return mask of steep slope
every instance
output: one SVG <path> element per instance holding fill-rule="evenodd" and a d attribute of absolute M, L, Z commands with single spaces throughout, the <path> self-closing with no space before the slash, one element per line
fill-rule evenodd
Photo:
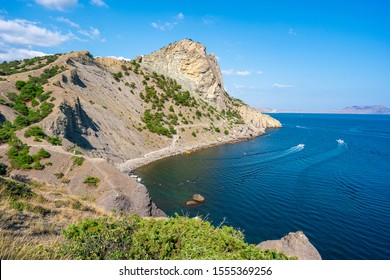
<path fill-rule="evenodd" d="M 52 154 L 53 164 L 45 167 L 39 161 L 14 167 L 13 174 L 23 173 L 37 180 L 41 179 L 51 185 L 58 184 L 52 174 L 61 172 L 71 180 L 64 186 L 70 193 L 82 194 L 85 189 L 83 182 L 88 172 L 102 181 L 91 193 L 98 206 L 108 211 L 112 209 L 134 212 L 144 215 L 158 215 L 162 214 L 150 200 L 146 188 L 123 174 L 114 171 L 112 164 L 127 172 L 143 164 L 167 156 L 218 144 L 243 140 L 263 134 L 266 128 L 280 127 L 280 123 L 268 116 L 261 114 L 240 101 L 229 96 L 224 90 L 220 69 L 214 56 L 207 54 L 204 46 L 189 40 L 184 40 L 168 46 L 154 53 L 132 61 L 117 60 L 110 58 L 95 58 L 87 51 L 77 52 L 11 63 L 0 69 L 5 75 L 0 82 L 1 123 L 10 120 L 3 128 L 17 131 L 17 137 L 32 148 L 44 147 Z M 48 136 L 39 143 L 24 137 L 25 127 L 40 126 Z M 86 166 L 79 169 L 72 168 L 73 157 L 68 151 L 82 151 Z M 15 148 L 11 135 L 6 134 L 0 143 L 6 143 Z M 6 159 L 7 144 L 2 144 L 1 148 Z M 55 147 L 53 143 L 62 141 L 62 147 Z M 21 153 L 25 147 L 19 143 Z M 40 169 L 32 171 L 28 168 Z"/>
<path fill-rule="evenodd" d="M 263 131 L 264 129 L 281 126 L 280 122 L 266 115 L 262 115 L 245 104 L 241 101 L 233 98 L 225 91 L 221 72 L 215 55 L 211 54 L 207 54 L 205 45 L 186 39 L 181 41 L 171 44 L 151 54 L 145 56 L 140 60 L 142 65 L 149 69 L 173 78 L 177 80 L 183 87 L 183 89 L 190 91 L 194 96 L 198 97 L 214 106 L 219 110 L 226 110 L 228 109 L 237 110 L 245 122 L 255 133 L 259 130 Z"/>

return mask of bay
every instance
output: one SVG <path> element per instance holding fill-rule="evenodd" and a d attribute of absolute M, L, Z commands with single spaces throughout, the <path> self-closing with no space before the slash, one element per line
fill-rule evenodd
<path fill-rule="evenodd" d="M 148 165 L 136 171 L 149 190 L 152 200 L 166 213 L 171 216 L 175 214 L 193 216 L 199 215 L 217 226 L 222 224 L 234 227 L 243 231 L 247 242 L 256 244 L 264 240 L 279 239 L 289 232 L 301 230 L 305 233 L 324 259 L 390 259 L 390 115 L 342 115 L 320 114 L 276 114 L 272 115 L 282 122 L 283 128 L 268 130 L 266 135 L 247 141 L 234 144 L 218 146 L 187 155 L 174 156 Z M 202 194 L 206 199 L 205 204 L 195 207 L 187 207 L 184 203 L 196 193 Z"/>

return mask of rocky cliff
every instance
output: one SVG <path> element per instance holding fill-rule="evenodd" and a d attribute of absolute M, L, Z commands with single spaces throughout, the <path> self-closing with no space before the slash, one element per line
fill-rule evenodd
<path fill-rule="evenodd" d="M 38 63 L 14 63 L 16 70 L 5 69 L 11 73 L 0 81 L 1 121 L 18 119 L 17 136 L 32 147 L 45 147 L 53 153 L 58 160 L 51 166 L 39 171 L 20 171 L 14 169 L 14 173 L 22 172 L 36 179 L 44 180 L 51 185 L 58 183 L 52 174 L 62 172 L 69 182 L 60 185 L 76 195 L 86 191 L 81 176 L 87 176 L 88 171 L 101 179 L 100 187 L 91 193 L 98 205 L 108 211 L 112 209 L 134 212 L 144 215 L 157 215 L 161 214 L 151 201 L 145 187 L 106 170 L 113 165 L 127 172 L 141 165 L 163 157 L 209 146 L 243 140 L 263 134 L 266 128 L 281 127 L 278 121 L 251 108 L 241 101 L 230 96 L 225 92 L 220 69 L 215 56 L 206 53 L 206 47 L 190 40 L 183 40 L 172 44 L 149 55 L 129 61 L 119 60 L 111 58 L 94 58 L 88 51 L 74 52 L 40 59 Z M 44 139 L 39 143 L 23 137 L 23 131 L 33 125 L 41 127 L 48 136 L 58 136 L 62 141 L 62 147 L 54 147 Z M 86 160 L 85 173 L 73 167 L 71 151 L 80 151 Z M 24 81 L 42 88 L 37 96 L 27 96 L 29 91 L 23 88 L 23 83 L 16 87 L 17 81 Z M 42 112 L 44 106 L 47 113 L 41 118 L 37 118 Z M 7 148 L 5 143 L 1 150 L 4 156 Z M 18 93 L 9 95 L 8 91 Z"/>
<path fill-rule="evenodd" d="M 145 56 L 140 59 L 142 65 L 149 70 L 166 75 L 175 79 L 182 85 L 184 89 L 189 90 L 191 93 L 214 106 L 219 110 L 225 110 L 236 107 L 246 124 L 255 130 L 263 130 L 267 128 L 277 127 L 281 126 L 280 122 L 266 115 L 262 115 L 239 100 L 233 98 L 226 93 L 224 86 L 221 71 L 215 55 L 206 53 L 206 46 L 188 39 L 171 44 L 151 54 Z"/>

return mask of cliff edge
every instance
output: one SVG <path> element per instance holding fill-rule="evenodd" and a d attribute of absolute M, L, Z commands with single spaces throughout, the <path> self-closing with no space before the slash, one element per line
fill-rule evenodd
<path fill-rule="evenodd" d="M 291 232 L 279 240 L 270 240 L 262 242 L 257 246 L 262 250 L 270 250 L 275 249 L 276 251 L 283 252 L 288 256 L 292 257 L 294 256 L 301 260 L 322 260 L 321 256 L 317 250 L 308 239 L 305 234 L 301 230 L 296 232 Z"/>

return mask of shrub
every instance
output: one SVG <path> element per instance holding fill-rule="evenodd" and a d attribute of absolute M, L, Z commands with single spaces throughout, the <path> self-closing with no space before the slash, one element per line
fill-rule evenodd
<path fill-rule="evenodd" d="M 8 166 L 5 164 L 1 162 L 0 163 L 0 175 L 7 175 Z"/>
<path fill-rule="evenodd" d="M 60 138 L 56 136 L 52 137 L 48 136 L 46 139 L 50 144 L 55 145 L 62 145 L 62 141 L 61 138 Z"/>
<path fill-rule="evenodd" d="M 18 80 L 17 82 L 16 80 L 15 87 L 19 90 L 25 86 L 26 84 L 26 82 L 21 80 Z"/>
<path fill-rule="evenodd" d="M 25 131 L 24 135 L 27 139 L 28 138 L 32 136 L 43 138 L 46 136 L 45 132 L 40 127 L 36 126 L 31 126 Z"/>
<path fill-rule="evenodd" d="M 31 106 L 34 107 L 38 106 L 39 104 L 39 103 L 36 99 L 32 99 L 31 102 Z"/>
<path fill-rule="evenodd" d="M 42 165 L 38 160 L 37 162 L 33 162 L 35 163 L 30 167 L 33 169 L 38 170 L 42 170 L 44 169 L 44 165 Z"/>
<path fill-rule="evenodd" d="M 205 259 L 224 260 L 289 259 L 284 253 L 278 253 L 274 251 L 262 251 L 256 246 L 245 243 L 243 234 L 230 226 L 215 227 L 206 221 L 177 216 L 166 220 L 143 219 L 138 216 L 125 216 L 119 217 L 105 217 L 97 219 L 86 219 L 75 225 L 69 226 L 63 233 L 67 241 L 60 250 L 75 259 L 92 260 L 105 259 L 164 260 L 173 259 L 180 260 Z"/>
<path fill-rule="evenodd" d="M 193 131 L 192 134 L 193 137 L 196 137 L 197 135 L 195 131 Z"/>
<path fill-rule="evenodd" d="M 227 135 L 229 134 L 229 131 L 228 130 L 224 130 L 224 134 Z"/>
<path fill-rule="evenodd" d="M 38 154 L 36 154 L 39 159 L 46 158 L 50 158 L 51 156 L 51 154 L 44 149 L 42 148 L 36 153 Z"/>
<path fill-rule="evenodd" d="M 96 177 L 91 176 L 87 176 L 89 177 L 85 178 L 84 183 L 88 184 L 90 186 L 94 186 L 96 187 L 100 181 L 100 179 Z"/>
<path fill-rule="evenodd" d="M 64 173 L 63 172 L 60 172 L 52 174 L 55 175 L 57 179 L 60 179 L 64 177 Z"/>
<path fill-rule="evenodd" d="M 123 75 L 121 71 L 118 72 L 113 74 L 113 78 L 117 80 L 118 80 L 123 77 Z"/>
<path fill-rule="evenodd" d="M 72 157 L 73 159 L 74 166 L 75 165 L 81 166 L 85 160 L 83 157 L 74 156 Z"/>

